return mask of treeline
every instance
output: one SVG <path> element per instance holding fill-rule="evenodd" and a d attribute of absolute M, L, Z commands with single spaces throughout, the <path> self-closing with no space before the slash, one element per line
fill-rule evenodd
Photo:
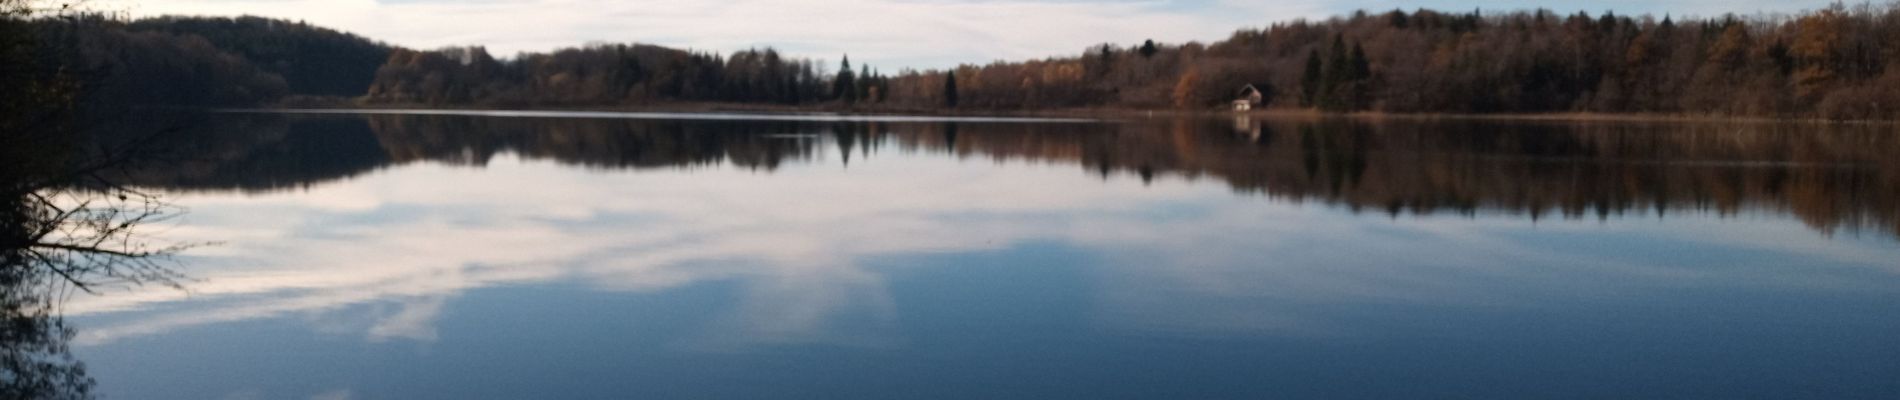
<path fill-rule="evenodd" d="M 720 102 L 792 105 L 882 97 L 875 86 L 881 79 L 873 75 L 858 79 L 845 60 L 845 72 L 833 77 L 822 75 L 814 61 L 783 56 L 773 49 L 738 51 L 727 57 L 650 45 L 601 44 L 546 53 L 524 53 L 507 60 L 498 60 L 479 47 L 462 47 L 428 51 L 396 50 L 378 70 L 364 100 L 373 103 L 514 106 L 647 104 L 657 102 Z"/>
<path fill-rule="evenodd" d="M 1900 6 L 1835 6 L 1791 16 L 1724 16 L 1696 19 L 1587 13 L 1559 14 L 1546 10 L 1497 13 L 1418 11 L 1363 12 L 1322 21 L 1298 20 L 1235 33 L 1231 38 L 1210 44 L 1097 45 L 1074 57 L 961 66 L 947 71 L 902 71 L 889 77 L 846 62 L 830 74 L 806 60 L 789 60 L 772 51 L 747 50 L 728 57 L 645 45 L 597 45 L 498 61 L 477 47 L 397 53 L 378 72 L 367 99 L 372 102 L 436 105 L 630 105 L 675 101 L 829 105 L 892 110 L 1032 110 L 1073 108 L 1206 109 L 1226 107 L 1246 84 L 1263 91 L 1264 107 L 1319 109 L 1338 112 L 1531 113 L 1564 112 L 1645 113 L 1891 120 L 1900 110 L 1900 67 L 1887 61 L 1900 59 Z"/>
<path fill-rule="evenodd" d="M 126 22 L 100 18 L 41 20 L 42 41 L 68 47 L 81 66 L 105 76 L 92 97 L 133 104 L 204 105 L 268 105 L 292 96 L 350 97 L 371 104 L 495 106 L 622 106 L 677 102 L 709 102 L 887 109 L 1041 110 L 1074 108 L 1213 109 L 1227 106 L 1247 84 L 1263 92 L 1261 107 L 1361 111 L 1456 113 L 1602 112 L 1893 120 L 1900 108 L 1900 6 L 1836 5 L 1795 15 L 1683 18 L 1535 11 L 1495 12 L 1394 11 L 1356 14 L 1320 21 L 1298 20 L 1242 31 L 1215 43 L 1097 45 L 1076 56 L 885 74 L 847 60 L 835 68 L 768 49 L 719 54 L 638 44 L 601 44 L 497 59 L 479 47 L 416 50 L 395 48 L 353 35 L 294 22 L 259 18 L 158 18 Z"/>
<path fill-rule="evenodd" d="M 259 106 L 316 98 L 347 99 L 376 104 L 519 106 L 628 105 L 673 102 L 715 102 L 795 105 L 834 102 L 878 101 L 888 97 L 889 78 L 863 65 L 855 71 L 847 59 L 834 74 L 811 60 L 783 56 L 774 49 L 753 49 L 722 55 L 637 44 L 605 44 L 497 59 L 480 47 L 457 47 L 423 51 L 398 48 L 351 34 L 297 22 L 256 17 L 166 17 L 126 20 L 95 14 L 77 13 L 50 18 L 24 19 L 24 14 L 8 16 L 10 23 L 26 30 L 10 38 L 32 41 L 48 55 L 36 68 L 78 70 L 85 105 L 92 109 L 111 109 L 126 105 L 203 106 Z"/>
<path fill-rule="evenodd" d="M 1836 5 L 1792 16 L 1723 16 L 1701 19 L 1537 11 L 1451 13 L 1427 10 L 1356 14 L 1327 20 L 1277 23 L 1263 29 L 1239 31 L 1226 40 L 1210 44 L 1098 46 L 1079 56 L 955 67 L 960 101 L 966 108 L 1019 109 L 1090 107 L 1161 108 L 1213 108 L 1235 99 L 1236 91 L 1247 83 L 1270 91 L 1273 107 L 1316 107 L 1339 111 L 1436 112 L 1470 113 L 1543 112 L 1670 113 L 1758 116 L 1892 119 L 1900 107 L 1900 6 L 1852 6 Z M 892 102 L 908 106 L 930 106 L 942 103 L 945 70 L 903 73 L 891 80 Z"/>

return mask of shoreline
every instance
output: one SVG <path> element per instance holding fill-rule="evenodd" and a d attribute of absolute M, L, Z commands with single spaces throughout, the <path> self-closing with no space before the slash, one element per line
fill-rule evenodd
<path fill-rule="evenodd" d="M 1900 124 L 1900 120 L 1837 120 L 1814 118 L 1789 118 L 1680 114 L 1569 112 L 1541 113 L 1394 113 L 1378 111 L 1343 113 L 1322 112 L 1314 109 L 1275 108 L 1245 111 L 1160 109 L 1098 108 L 1075 108 L 1027 110 L 918 108 L 877 106 L 871 107 L 843 107 L 835 105 L 802 105 L 798 106 L 736 103 L 668 103 L 637 105 L 588 106 L 529 106 L 525 107 L 394 103 L 360 103 L 353 101 L 323 101 L 319 102 L 290 102 L 265 106 L 235 109 L 287 111 L 300 110 L 431 110 L 507 112 L 684 113 L 720 113 L 776 115 L 873 116 L 889 117 L 904 116 L 975 118 L 1016 118 L 1126 120 L 1188 117 L 1193 118 L 1252 117 L 1274 119 L 1313 119 L 1400 120 L 1421 121 L 1444 120 L 1553 122 L 1588 123 L 1592 122 L 1647 123 L 1772 123 L 1882 125 Z"/>

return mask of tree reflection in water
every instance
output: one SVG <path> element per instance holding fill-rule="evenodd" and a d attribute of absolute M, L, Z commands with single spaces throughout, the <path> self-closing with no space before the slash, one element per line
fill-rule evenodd
<path fill-rule="evenodd" d="M 65 15 L 45 15 L 40 7 L 57 5 L 65 13 L 72 4 L 50 4 L 13 0 L 0 0 L 0 153 L 0 399 L 90 398 L 94 382 L 83 364 L 69 353 L 67 344 L 74 332 L 63 323 L 59 305 L 69 288 L 91 291 L 105 286 L 151 282 L 169 284 L 177 276 L 160 261 L 178 248 L 150 248 L 135 234 L 144 223 L 163 218 L 171 210 L 158 196 L 114 184 L 102 177 L 132 166 L 133 150 L 159 139 L 149 134 L 137 140 L 113 142 L 85 134 L 77 102 L 86 70 L 69 68 L 59 50 L 43 46 L 38 35 L 52 32 L 33 27 L 33 17 L 60 17 Z"/>
<path fill-rule="evenodd" d="M 6 265 L 0 269 L 0 325 L 0 356 L 0 398 L 15 399 L 86 398 L 95 382 L 86 374 L 85 366 L 68 352 L 67 343 L 74 334 L 53 311 L 52 297 L 47 290 L 47 274 L 28 265 L 15 263 L 16 249 L 7 248 Z"/>
<path fill-rule="evenodd" d="M 48 232 L 51 226 L 43 218 L 49 213 L 62 214 L 48 208 L 37 192 L 34 165 L 9 165 L 0 169 L 0 183 L 5 185 L 6 195 L 0 201 L 0 255 L 0 324 L 0 381 L 0 398 L 15 399 L 44 398 L 86 398 L 94 383 L 86 374 L 84 365 L 69 354 L 66 343 L 73 335 L 56 313 L 52 268 L 41 267 L 50 254 L 66 253 L 62 250 L 36 248 L 37 238 Z M 24 144 L 24 140 L 5 140 L 10 144 Z M 4 139 L 21 139 L 9 132 Z M 7 145 L 9 153 L 22 148 Z M 14 163 L 23 158 L 8 158 Z"/>
<path fill-rule="evenodd" d="M 1533 218 L 1606 218 L 1691 212 L 1728 216 L 1751 213 L 1794 216 L 1824 234 L 1846 231 L 1900 232 L 1900 162 L 1889 155 L 1900 146 L 1900 138 L 1880 126 L 1791 123 L 1724 123 L 1283 118 L 1226 120 L 1209 118 L 1088 123 L 759 121 L 584 118 L 522 118 L 389 114 L 360 116 L 211 115 L 193 122 L 192 149 L 204 157 L 170 168 L 140 170 L 122 181 L 169 191 L 273 191 L 321 185 L 396 165 L 423 162 L 481 166 L 502 153 L 591 169 L 694 169 L 720 165 L 763 171 L 815 161 L 830 152 L 858 153 L 844 161 L 855 165 L 886 151 L 1077 166 L 1093 174 L 1150 180 L 1170 177 L 1218 181 L 1241 193 L 1389 215 L 1505 213 Z"/>
<path fill-rule="evenodd" d="M 174 214 L 175 210 L 154 194 L 112 184 L 96 177 L 129 164 L 127 156 L 88 157 L 96 161 L 76 163 L 77 167 L 64 168 L 23 163 L 30 158 L 11 158 L 13 164 L 0 169 L 0 237 L 0 321 L 0 398 L 88 398 L 94 382 L 86 373 L 84 364 L 68 353 L 67 342 L 75 333 L 62 322 L 59 303 L 69 288 L 91 292 L 101 288 L 132 284 L 160 284 L 174 286 L 179 275 L 165 262 L 183 246 L 153 247 L 138 234 L 141 227 Z M 56 147 L 10 147 L 15 151 L 38 151 L 40 155 L 60 154 Z M 11 144 L 56 142 L 23 140 L 10 133 L 4 142 Z M 59 160 L 63 157 L 40 157 L 39 160 Z"/>
<path fill-rule="evenodd" d="M 78 129 L 70 108 L 56 101 L 0 95 L 0 140 L 0 325 L 0 399 L 90 398 L 94 380 L 87 375 L 85 365 L 69 353 L 67 343 L 75 334 L 60 318 L 60 304 L 72 289 L 89 292 L 123 285 L 158 284 L 176 287 L 179 276 L 167 262 L 182 246 L 151 246 L 140 233 L 142 228 L 177 212 L 157 194 L 118 184 L 111 176 L 124 176 L 126 170 L 142 167 L 141 162 L 161 160 L 155 144 L 173 139 L 150 131 L 129 141 Z"/>
<path fill-rule="evenodd" d="M 66 216 L 67 232 L 112 234 L 121 239 L 81 243 L 127 243 L 131 232 L 111 231 L 114 221 L 135 223 L 168 212 L 160 203 L 102 181 L 109 180 L 169 193 L 291 190 L 332 183 L 410 162 L 482 167 L 499 156 L 551 161 L 569 167 L 619 171 L 732 168 L 764 172 L 807 162 L 848 162 L 851 169 L 879 161 L 877 152 L 919 153 L 966 159 L 1072 166 L 1091 174 L 1151 179 L 1205 179 L 1244 194 L 1380 214 L 1489 213 L 1590 218 L 1686 211 L 1726 217 L 1750 212 L 1795 216 L 1822 233 L 1860 229 L 1900 232 L 1900 167 L 1890 155 L 1900 142 L 1880 129 L 1842 125 L 1516 122 L 1319 119 L 1307 118 L 1237 121 L 1190 119 L 1087 124 L 980 123 L 933 121 L 769 121 L 382 115 L 307 116 L 212 114 L 184 123 L 197 129 L 170 139 L 163 147 L 191 149 L 191 160 L 99 175 L 95 182 L 9 191 L 8 233 L 24 239 L 49 217 Z M 91 253 L 10 238 L 8 265 L 40 264 L 8 270 L 24 274 L 29 288 L 66 281 L 57 271 L 79 271 L 81 276 L 118 282 L 168 279 L 141 247 Z M 23 324 L 62 344 L 69 333 L 42 312 L 21 314 L 49 324 Z M 72 362 L 58 346 L 41 346 L 33 359 Z M 66 204 L 101 205 L 114 212 L 64 213 Z M 38 201 L 48 193 L 65 200 Z"/>

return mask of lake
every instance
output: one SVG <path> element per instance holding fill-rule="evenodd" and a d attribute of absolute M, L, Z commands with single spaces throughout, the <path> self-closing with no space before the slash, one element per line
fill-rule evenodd
<path fill-rule="evenodd" d="M 149 284 L 72 295 L 63 305 L 73 350 L 106 397 L 147 399 L 654 398 L 1898 398 L 1900 392 L 1900 136 L 1886 125 L 1297 118 L 1134 118 L 1130 120 L 387 111 L 383 112 L 223 112 L 152 119 L 181 128 L 167 141 L 191 149 L 189 160 L 129 172 L 124 181 L 157 192 L 187 212 L 150 234 L 166 243 L 204 243 L 175 259 L 183 290 Z"/>

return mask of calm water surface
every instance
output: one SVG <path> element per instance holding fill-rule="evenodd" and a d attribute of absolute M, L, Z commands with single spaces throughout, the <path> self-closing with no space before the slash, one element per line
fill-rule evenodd
<path fill-rule="evenodd" d="M 1283 120 L 1063 121 L 712 117 L 575 115 L 249 114 L 193 115 L 176 141 L 193 149 L 192 162 L 136 172 L 130 179 L 190 210 L 155 235 L 172 242 L 218 242 L 179 259 L 187 290 L 140 286 L 71 298 L 63 309 L 77 333 L 70 344 L 109 398 L 431 398 L 1900 398 L 1900 136 L 1889 127 L 1635 123 Z"/>

